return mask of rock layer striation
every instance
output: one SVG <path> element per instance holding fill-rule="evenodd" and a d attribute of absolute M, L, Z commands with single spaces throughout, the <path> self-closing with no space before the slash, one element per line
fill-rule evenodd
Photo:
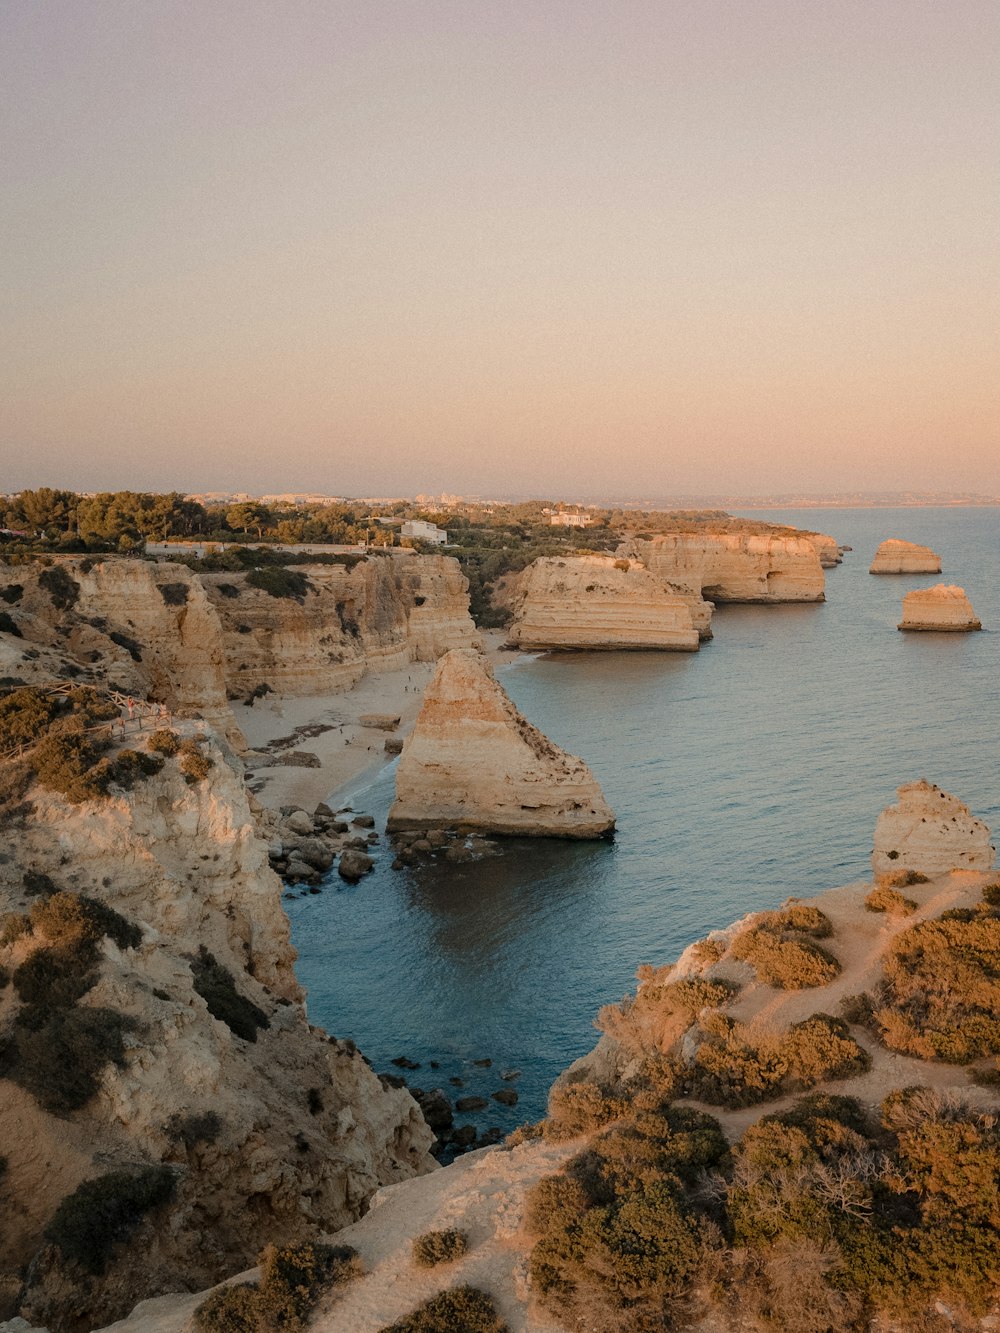
<path fill-rule="evenodd" d="M 914 590 L 906 594 L 903 600 L 902 619 L 898 626 L 899 630 L 962 632 L 977 631 L 982 627 L 964 590 L 954 585 L 939 584 L 930 588 Z"/>
<path fill-rule="evenodd" d="M 869 572 L 876 575 L 885 574 L 920 574 L 941 572 L 941 557 L 930 548 L 898 539 L 887 539 L 881 543 L 877 550 Z"/>
<path fill-rule="evenodd" d="M 825 578 L 815 542 L 803 534 L 693 531 L 665 534 L 634 545 L 652 574 L 693 594 L 719 602 L 772 603 L 791 602 L 822 602 L 825 598 Z"/>
<path fill-rule="evenodd" d="M 523 718 L 496 680 L 485 656 L 470 650 L 452 650 L 442 658 L 427 691 L 413 732 L 404 745 L 396 777 L 396 797 L 386 826 L 392 831 L 446 827 L 508 835 L 592 838 L 606 835 L 614 829 L 614 816 L 587 764 L 557 747 Z"/>
<path fill-rule="evenodd" d="M 876 822 L 872 863 L 876 878 L 881 878 L 908 871 L 934 876 L 955 870 L 990 871 L 994 862 L 995 852 L 989 828 L 973 816 L 967 805 L 924 779 L 898 787 L 898 804 L 885 808 Z"/>

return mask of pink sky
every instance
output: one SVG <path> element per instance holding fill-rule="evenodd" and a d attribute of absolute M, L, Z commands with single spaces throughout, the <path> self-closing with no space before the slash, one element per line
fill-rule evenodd
<path fill-rule="evenodd" d="M 15 0 L 0 7 L 0 282 L 5 295 L 0 360 L 0 491 L 44 483 L 89 488 L 313 490 L 352 494 L 434 491 L 601 495 L 929 488 L 1000 493 L 1000 96 L 1000 5 L 988 0 L 400 0 Z"/>

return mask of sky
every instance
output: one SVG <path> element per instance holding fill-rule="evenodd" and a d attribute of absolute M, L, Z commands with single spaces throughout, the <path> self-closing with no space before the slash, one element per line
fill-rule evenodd
<path fill-rule="evenodd" d="M 534 494 L 578 497 L 928 489 L 1000 494 L 1000 4 L 988 0 L 230 0 L 0 0 L 0 492 L 28 486 L 361 494 Z"/>

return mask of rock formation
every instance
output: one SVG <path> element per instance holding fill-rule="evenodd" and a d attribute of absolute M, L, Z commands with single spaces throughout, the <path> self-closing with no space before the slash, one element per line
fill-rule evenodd
<path fill-rule="evenodd" d="M 887 574 L 932 574 L 941 572 L 941 558 L 930 548 L 898 539 L 888 539 L 880 543 L 869 571 L 872 575 Z"/>
<path fill-rule="evenodd" d="M 367 672 L 399 669 L 414 661 L 433 661 L 451 648 L 479 646 L 480 641 L 469 612 L 468 585 L 455 558 L 433 555 L 371 557 L 350 563 L 294 566 L 307 580 L 308 588 L 301 597 L 276 597 L 253 585 L 245 574 L 204 573 L 201 577 L 222 623 L 229 697 L 244 698 L 263 685 L 285 695 L 322 694 L 352 688 Z"/>
<path fill-rule="evenodd" d="M 582 649 L 662 649 L 678 651 L 697 651 L 700 637 L 693 624 L 688 599 L 666 589 L 641 563 L 624 558 L 593 555 L 567 558 L 541 558 L 533 562 L 521 576 L 513 605 L 514 619 L 509 632 L 509 644 L 526 650 L 557 648 Z"/>
<path fill-rule="evenodd" d="M 879 817 L 876 825 L 872 863 L 876 877 L 881 878 L 909 870 L 931 876 L 943 874 L 955 869 L 989 871 L 994 863 L 995 851 L 988 826 L 973 816 L 967 806 L 958 799 L 924 780 L 899 786 L 897 804 L 886 808 Z"/>
<path fill-rule="evenodd" d="M 634 546 L 652 574 L 691 593 L 719 602 L 775 603 L 786 602 L 822 602 L 825 597 L 825 578 L 815 543 L 805 534 L 777 535 L 772 532 L 711 531 L 698 528 L 637 541 Z"/>
<path fill-rule="evenodd" d="M 405 744 L 396 775 L 396 799 L 389 814 L 388 829 L 394 831 L 447 827 L 509 835 L 590 838 L 606 835 L 614 828 L 614 816 L 587 764 L 558 748 L 523 718 L 496 680 L 486 658 L 471 650 L 455 650 L 444 655 L 427 690 L 415 728 Z"/>
<path fill-rule="evenodd" d="M 903 619 L 897 627 L 901 630 L 965 632 L 980 630 L 982 627 L 963 588 L 952 585 L 939 584 L 929 588 L 913 590 L 903 597 Z"/>
<path fill-rule="evenodd" d="M 204 728 L 202 749 L 213 765 L 206 781 L 186 781 L 176 759 L 167 758 L 161 772 L 102 799 L 74 805 L 40 788 L 31 789 L 29 810 L 0 831 L 0 909 L 19 925 L 1 936 L 0 965 L 15 984 L 0 992 L 0 1005 L 7 1034 L 21 1009 L 17 967 L 52 944 L 43 925 L 28 927 L 25 916 L 55 890 L 85 895 L 139 928 L 135 943 L 99 940 L 94 981 L 66 1012 L 124 1026 L 124 1051 L 98 1061 L 96 1091 L 71 1109 L 46 1109 L 61 1077 L 57 1063 L 39 1086 L 37 1068 L 11 1066 L 9 1044 L 0 1067 L 0 1142 L 6 1163 L 0 1293 L 21 1291 L 20 1313 L 52 1330 L 94 1328 L 129 1310 L 138 1298 L 213 1282 L 249 1263 L 263 1243 L 337 1228 L 358 1217 L 378 1186 L 431 1168 L 431 1136 L 408 1092 L 383 1086 L 350 1042 L 329 1038 L 306 1021 L 278 879 L 270 869 L 241 777 Z M 42 1236 L 60 1202 L 89 1179 L 162 1165 L 174 1176 L 174 1197 L 139 1225 L 128 1248 L 115 1248 L 102 1275 L 87 1277 Z M 81 1055 L 71 1044 L 64 1058 L 70 1069 Z"/>
<path fill-rule="evenodd" d="M 802 535 L 808 538 L 814 545 L 822 567 L 826 569 L 835 567 L 843 561 L 843 550 L 834 538 L 826 534 L 803 532 Z"/>

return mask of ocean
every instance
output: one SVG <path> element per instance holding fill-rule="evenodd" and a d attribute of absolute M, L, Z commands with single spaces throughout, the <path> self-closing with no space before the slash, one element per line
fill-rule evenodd
<path fill-rule="evenodd" d="M 500 855 L 469 865 L 432 864 L 392 872 L 388 847 L 380 851 L 375 872 L 353 887 L 331 876 L 320 895 L 286 899 L 311 1020 L 339 1036 L 353 1038 L 378 1072 L 395 1072 L 390 1060 L 405 1055 L 423 1067 L 406 1076 L 412 1085 L 486 1096 L 504 1085 L 516 1088 L 520 1101 L 456 1120 L 505 1130 L 543 1115 L 548 1087 L 559 1072 L 594 1044 L 596 1011 L 631 990 L 638 963 L 669 963 L 690 942 L 748 912 L 868 877 L 874 820 L 900 784 L 923 776 L 958 796 L 1000 833 L 1000 510 L 992 508 L 747 511 L 747 516 L 826 531 L 854 549 L 827 576 L 827 601 L 821 605 L 719 606 L 713 619 L 715 638 L 698 653 L 587 653 L 532 656 L 500 671 L 500 682 L 532 723 L 591 766 L 619 820 L 614 842 L 510 841 Z M 942 581 L 964 586 L 985 629 L 970 635 L 897 633 L 904 591 Z M 867 571 L 878 542 L 891 536 L 929 545 L 943 556 L 941 576 L 870 576 Z M 393 796 L 394 764 L 354 797 L 353 808 L 374 814 L 381 828 Z M 505 1085 L 498 1074 L 514 1070 L 521 1076 Z"/>

